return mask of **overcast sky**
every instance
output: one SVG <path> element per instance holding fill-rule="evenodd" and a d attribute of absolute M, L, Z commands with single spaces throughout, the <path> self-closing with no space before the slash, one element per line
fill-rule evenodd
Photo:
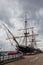
<path fill-rule="evenodd" d="M 37 34 L 38 32 L 40 35 L 39 39 L 41 39 L 41 42 L 36 45 L 42 49 L 43 49 L 43 0 L 0 0 L 0 47 L 4 49 L 6 49 L 7 46 L 9 48 L 6 50 L 11 49 L 10 44 L 9 42 L 5 40 L 6 38 L 6 33 L 3 28 L 1 24 L 2 23 L 3 23 L 7 24 L 10 28 L 11 29 L 12 29 L 13 34 L 15 31 L 16 34 L 17 30 L 16 33 L 15 30 L 22 28 L 24 28 L 24 17 L 26 12 L 28 23 L 28 27 L 32 27 L 32 26 L 36 27 Z M 12 48 L 13 50 L 15 49 L 13 48 Z M 9 43 L 9 44 L 8 45 L 8 43 Z"/>

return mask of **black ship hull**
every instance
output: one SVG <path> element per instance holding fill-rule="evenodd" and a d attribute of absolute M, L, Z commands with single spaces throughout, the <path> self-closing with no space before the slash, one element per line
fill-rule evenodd
<path fill-rule="evenodd" d="M 43 52 L 39 49 L 36 49 L 31 47 L 27 47 L 19 46 L 19 51 L 23 52 L 24 53 L 40 53 Z"/>

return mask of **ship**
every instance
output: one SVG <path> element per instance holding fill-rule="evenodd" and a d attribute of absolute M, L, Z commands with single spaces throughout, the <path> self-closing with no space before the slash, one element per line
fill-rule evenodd
<path fill-rule="evenodd" d="M 7 30 L 6 32 L 7 35 L 10 42 L 11 42 L 11 37 L 10 39 L 7 33 L 7 31 L 8 31 L 12 37 L 13 41 L 15 41 L 17 45 L 16 44 L 17 50 L 18 51 L 20 51 L 24 54 L 32 54 L 41 53 L 43 51 L 39 50 L 41 49 L 35 48 L 36 44 L 37 40 L 36 42 L 35 36 L 38 36 L 38 34 L 35 34 L 34 31 L 34 27 L 27 28 L 27 21 L 26 17 L 24 23 L 25 21 L 25 28 L 23 29 L 19 29 L 19 31 L 24 30 L 25 31 L 24 35 L 20 36 L 17 36 L 15 37 L 8 27 L 4 24 L 3 25 L 6 29 Z M 22 42 L 21 46 L 19 43 L 16 39 L 17 38 L 23 38 L 24 37 L 24 41 Z M 31 43 L 31 45 L 27 45 L 27 37 L 29 39 L 30 36 L 31 38 L 32 39 L 28 41 Z M 31 29 L 31 33 L 33 34 L 31 34 L 28 32 L 27 32 L 30 28 Z M 23 43 L 24 44 L 24 42 L 25 40 L 25 44 L 25 45 L 23 45 L 22 45 Z M 11 45 L 13 45 L 12 42 Z"/>

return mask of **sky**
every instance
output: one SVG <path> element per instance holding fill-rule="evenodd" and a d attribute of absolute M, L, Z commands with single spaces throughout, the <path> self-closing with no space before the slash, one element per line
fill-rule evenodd
<path fill-rule="evenodd" d="M 15 36 L 15 34 L 18 35 L 18 33 L 17 29 L 24 28 L 24 23 L 25 13 L 27 16 L 28 25 L 26 26 L 30 27 L 34 26 L 36 28 L 35 32 L 36 30 L 38 34 L 39 32 L 39 37 L 38 38 L 42 41 L 39 43 L 37 43 L 37 46 L 43 50 L 43 0 L 0 0 L 0 48 L 2 48 L 4 50 L 12 50 L 10 49 L 14 50 L 15 46 L 13 48 L 8 40 L 7 42 L 6 40 L 7 36 L 5 31 L 1 23 L 3 23 L 7 25 Z M 20 33 L 19 32 L 19 34 L 20 34 Z"/>

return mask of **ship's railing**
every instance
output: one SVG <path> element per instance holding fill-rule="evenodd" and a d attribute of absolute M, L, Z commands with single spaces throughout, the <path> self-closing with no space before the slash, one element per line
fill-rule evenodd
<path fill-rule="evenodd" d="M 23 54 L 21 53 L 17 53 L 19 54 L 7 55 L 0 55 L 0 63 L 4 63 L 16 60 L 21 58 L 22 56 L 23 58 Z"/>

